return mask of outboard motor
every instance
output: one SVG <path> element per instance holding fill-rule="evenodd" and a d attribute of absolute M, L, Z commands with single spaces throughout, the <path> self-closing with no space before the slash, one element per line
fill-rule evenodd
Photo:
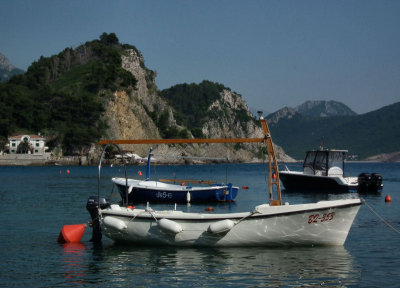
<path fill-rule="evenodd" d="M 92 239 L 89 241 L 96 242 L 100 242 L 102 237 L 100 224 L 99 219 L 99 214 L 98 210 L 99 204 L 98 197 L 96 196 L 90 196 L 87 201 L 86 209 L 88 210 L 91 216 L 92 222 Z M 105 198 L 100 198 L 100 209 L 104 209 L 111 206 L 110 205 Z"/>
<path fill-rule="evenodd" d="M 375 192 L 382 189 L 383 185 L 382 184 L 382 178 L 381 174 L 377 173 L 372 173 L 371 179 L 372 183 L 372 187 Z"/>
<path fill-rule="evenodd" d="M 380 190 L 382 189 L 382 177 L 380 174 L 376 173 L 371 173 L 373 174 L 367 173 L 362 173 L 358 175 L 358 192 L 361 193 L 376 193 Z"/>

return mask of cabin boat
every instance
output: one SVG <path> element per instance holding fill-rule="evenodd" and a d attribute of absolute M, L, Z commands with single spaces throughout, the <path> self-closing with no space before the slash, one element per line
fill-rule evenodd
<path fill-rule="evenodd" d="M 144 203 L 148 202 L 155 203 L 189 203 L 212 202 L 232 202 L 236 198 L 239 188 L 230 183 L 226 184 L 219 184 L 212 181 L 202 180 L 181 180 L 161 179 L 161 181 L 150 181 L 150 166 L 152 153 L 152 149 L 150 147 L 147 163 L 145 180 L 128 179 L 116 177 L 112 178 L 112 181 L 117 187 L 122 200 L 128 203 Z M 209 186 L 194 186 L 189 184 L 192 183 L 201 184 Z M 163 183 L 166 182 L 173 182 L 177 182 L 182 184 L 177 184 Z"/>
<path fill-rule="evenodd" d="M 279 171 L 280 179 L 286 191 L 309 192 L 357 192 L 361 193 L 372 192 L 380 192 L 383 188 L 381 175 L 377 173 L 362 173 L 357 177 L 349 176 L 345 176 L 344 172 L 345 164 L 345 156 L 348 150 L 327 150 L 321 149 L 315 150 L 307 151 L 305 159 L 303 163 L 303 171 L 292 171 L 288 169 Z"/>
<path fill-rule="evenodd" d="M 101 241 L 102 233 L 113 241 L 134 244 L 184 246 L 194 247 L 199 246 L 211 247 L 256 246 L 309 245 L 344 245 L 350 229 L 362 203 L 360 199 L 346 199 L 304 204 L 294 204 L 282 203 L 278 168 L 271 137 L 266 120 L 261 117 L 260 121 L 264 132 L 264 137 L 260 138 L 220 139 L 202 139 L 104 140 L 99 143 L 106 145 L 103 150 L 109 145 L 125 144 L 180 143 L 228 143 L 251 142 L 265 143 L 267 150 L 269 166 L 268 179 L 269 202 L 255 206 L 251 211 L 234 213 L 189 213 L 176 210 L 164 210 L 158 211 L 151 209 L 149 205 L 144 209 L 140 209 L 127 205 L 110 204 L 100 197 L 100 185 L 98 185 L 98 196 L 89 197 L 87 208 L 91 214 L 93 222 L 93 241 Z"/>

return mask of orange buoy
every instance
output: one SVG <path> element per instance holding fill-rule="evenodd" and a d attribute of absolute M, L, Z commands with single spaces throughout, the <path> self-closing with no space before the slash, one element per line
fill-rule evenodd
<path fill-rule="evenodd" d="M 86 228 L 86 224 L 77 224 L 73 225 L 64 225 L 59 235 L 58 240 L 59 243 L 75 243 L 80 242 L 81 239 Z"/>
<path fill-rule="evenodd" d="M 207 207 L 206 206 L 205 211 L 212 212 L 214 211 L 214 208 L 212 207 Z"/>
<path fill-rule="evenodd" d="M 70 170 L 67 170 L 67 174 L 70 174 Z"/>
<path fill-rule="evenodd" d="M 130 205 L 126 207 L 130 209 L 132 210 L 136 207 Z"/>
<path fill-rule="evenodd" d="M 249 187 L 247 186 L 242 186 L 242 189 L 249 189 Z"/>
<path fill-rule="evenodd" d="M 391 202 L 392 200 L 390 195 L 387 195 L 385 198 L 385 202 Z"/>
<path fill-rule="evenodd" d="M 273 180 L 274 179 L 276 179 L 276 174 L 274 172 L 272 175 Z"/>

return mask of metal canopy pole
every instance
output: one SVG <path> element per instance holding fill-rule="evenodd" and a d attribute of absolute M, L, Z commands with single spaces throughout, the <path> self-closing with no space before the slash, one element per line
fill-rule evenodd
<path fill-rule="evenodd" d="M 98 167 L 98 207 L 100 210 L 100 188 L 101 172 L 102 160 L 105 153 L 107 147 L 113 145 L 117 148 L 119 153 L 121 154 L 124 165 L 124 173 L 126 184 L 126 192 L 125 190 L 126 196 L 126 203 L 124 204 L 128 205 L 128 184 L 127 171 L 125 162 L 123 152 L 119 146 L 114 143 L 114 141 L 109 141 L 103 148 L 102 152 L 100 156 Z"/>
<path fill-rule="evenodd" d="M 260 120 L 263 129 L 264 135 L 264 140 L 267 148 L 267 152 L 269 165 L 269 184 L 270 206 L 277 206 L 281 205 L 281 193 L 279 177 L 279 172 L 276 157 L 270 132 L 267 122 L 264 118 L 261 117 Z M 275 185 L 277 193 L 277 198 L 275 201 L 273 195 L 273 189 Z"/>

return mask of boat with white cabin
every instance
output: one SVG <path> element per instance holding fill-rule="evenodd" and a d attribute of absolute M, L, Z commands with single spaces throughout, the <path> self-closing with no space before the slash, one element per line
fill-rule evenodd
<path fill-rule="evenodd" d="M 302 192 L 323 193 L 357 192 L 361 193 L 374 192 L 380 192 L 383 188 L 381 175 L 377 173 L 360 173 L 358 177 L 345 175 L 345 156 L 348 151 L 346 150 L 325 149 L 321 146 L 320 150 L 315 150 L 307 151 L 305 159 L 303 163 L 303 171 L 295 171 L 287 169 L 279 171 L 280 179 L 286 191 Z"/>
<path fill-rule="evenodd" d="M 303 204 L 296 204 L 282 203 L 278 168 L 271 137 L 266 120 L 261 117 L 261 123 L 265 136 L 261 138 L 217 139 L 190 139 L 104 140 L 99 143 L 106 145 L 128 144 L 179 143 L 232 143 L 249 142 L 264 143 L 267 148 L 267 154 L 269 162 L 269 203 L 258 205 L 250 211 L 233 213 L 191 213 L 175 210 L 153 210 L 148 204 L 146 208 L 140 209 L 127 205 L 110 204 L 100 197 L 100 188 L 97 195 L 88 199 L 87 208 L 92 216 L 93 224 L 93 241 L 101 240 L 100 227 L 103 234 L 116 242 L 151 245 L 224 247 L 243 246 L 322 245 L 344 245 L 349 231 L 362 203 L 360 199 L 346 199 Z"/>

